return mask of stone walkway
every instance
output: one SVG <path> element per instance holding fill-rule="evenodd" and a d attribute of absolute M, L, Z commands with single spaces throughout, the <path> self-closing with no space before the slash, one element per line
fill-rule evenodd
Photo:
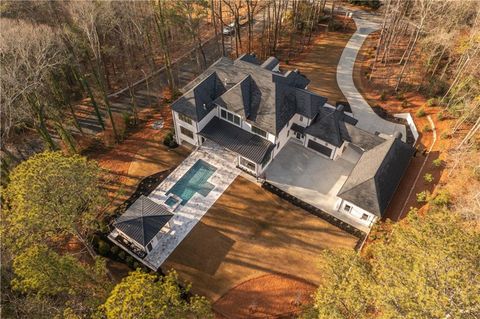
<path fill-rule="evenodd" d="M 159 242 L 145 258 L 146 264 L 152 269 L 157 270 L 193 228 L 216 201 L 236 178 L 241 171 L 235 167 L 237 160 L 236 155 L 222 148 L 216 144 L 206 141 L 199 149 L 194 152 L 179 165 L 148 197 L 159 204 L 163 204 L 167 198 L 166 193 L 200 158 L 217 168 L 217 169 L 208 181 L 216 187 L 205 197 L 197 193 L 183 206 L 179 206 L 176 210 L 171 220 L 171 228 L 164 227 L 157 235 Z"/>
<path fill-rule="evenodd" d="M 404 125 L 391 122 L 383 119 L 376 114 L 361 94 L 356 88 L 353 79 L 353 71 L 357 55 L 363 43 L 369 34 L 379 29 L 380 25 L 378 23 L 367 20 L 369 16 L 364 14 L 360 18 L 355 12 L 354 19 L 357 29 L 347 44 L 342 53 L 337 69 L 337 82 L 340 89 L 346 98 L 351 107 L 354 116 L 358 121 L 357 127 L 373 133 L 382 133 L 388 135 L 392 135 L 396 132 L 402 132 L 402 140 L 406 141 L 406 129 Z"/>

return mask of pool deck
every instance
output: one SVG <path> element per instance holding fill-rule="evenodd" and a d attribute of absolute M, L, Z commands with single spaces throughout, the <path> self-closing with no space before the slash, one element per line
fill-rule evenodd
<path fill-rule="evenodd" d="M 166 194 L 179 179 L 200 159 L 217 168 L 213 175 L 207 181 L 215 186 L 205 197 L 196 192 L 191 199 L 183 206 L 180 206 L 175 210 L 174 215 L 170 221 L 171 227 L 164 227 L 157 235 L 159 242 L 148 254 L 144 259 L 144 264 L 156 271 L 170 255 L 180 243 L 190 232 L 199 221 L 239 174 L 240 170 L 236 168 L 236 155 L 228 151 L 213 143 L 207 141 L 180 164 L 148 197 L 152 200 L 163 205 L 168 197 Z"/>

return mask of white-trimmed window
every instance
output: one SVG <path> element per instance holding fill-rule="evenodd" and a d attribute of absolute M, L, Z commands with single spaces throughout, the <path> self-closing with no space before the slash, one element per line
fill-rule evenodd
<path fill-rule="evenodd" d="M 257 127 L 252 125 L 251 130 L 254 133 L 264 138 L 267 138 L 267 132 Z"/>
<path fill-rule="evenodd" d="M 344 211 L 349 212 L 351 211 L 352 207 L 350 205 L 346 204 L 344 206 Z"/>
<path fill-rule="evenodd" d="M 364 213 L 363 213 L 361 217 L 362 220 L 368 220 L 369 219 L 369 215 Z"/>
<path fill-rule="evenodd" d="M 182 126 L 180 126 L 180 130 L 182 134 L 192 139 L 194 138 L 194 136 L 193 132 L 187 129 Z"/>
<path fill-rule="evenodd" d="M 179 114 L 179 116 L 178 116 L 180 120 L 188 124 L 192 124 L 192 119 L 189 117 L 183 114 Z"/>
<path fill-rule="evenodd" d="M 240 116 L 237 115 L 222 108 L 220 110 L 220 116 L 221 118 L 230 122 L 238 126 L 240 126 L 241 120 Z"/>

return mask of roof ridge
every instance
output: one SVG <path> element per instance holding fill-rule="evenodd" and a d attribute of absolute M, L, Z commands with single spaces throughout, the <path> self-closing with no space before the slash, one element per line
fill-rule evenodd
<path fill-rule="evenodd" d="M 352 191 L 369 182 L 373 180 L 373 182 L 375 189 L 377 200 L 375 203 L 376 206 L 375 211 L 381 212 L 380 202 L 378 194 L 379 194 L 377 190 L 378 190 L 378 186 L 375 178 L 373 177 L 371 177 L 367 179 L 360 183 L 355 185 L 355 186 L 343 191 L 340 193 L 338 193 L 338 197 L 339 196 Z M 367 210 L 366 209 L 360 206 L 359 207 L 361 208 L 365 210 Z M 356 205 L 358 204 L 353 203 Z"/>

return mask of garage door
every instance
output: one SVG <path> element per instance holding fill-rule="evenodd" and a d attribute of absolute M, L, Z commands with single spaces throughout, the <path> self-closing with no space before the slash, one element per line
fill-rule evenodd
<path fill-rule="evenodd" d="M 333 150 L 329 148 L 316 142 L 312 140 L 309 140 L 307 146 L 312 149 L 330 158 L 332 151 Z"/>

